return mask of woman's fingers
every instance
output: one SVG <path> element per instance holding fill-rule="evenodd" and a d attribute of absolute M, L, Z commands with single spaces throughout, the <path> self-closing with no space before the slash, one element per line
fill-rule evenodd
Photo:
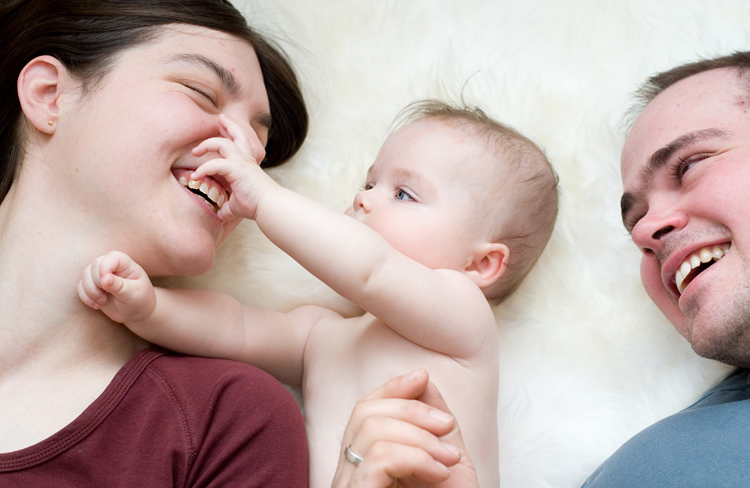
<path fill-rule="evenodd" d="M 359 401 L 356 405 L 346 430 L 334 487 L 389 487 L 396 479 L 405 486 L 425 486 L 421 483 L 437 484 L 446 481 L 452 474 L 451 466 L 461 465 L 463 443 L 458 446 L 443 442 L 442 437 L 457 430 L 457 425 L 438 390 L 429 381 L 429 374 L 424 370 L 419 370 L 390 380 Z M 363 459 L 359 464 L 352 463 L 345 455 L 347 445 Z"/>
<path fill-rule="evenodd" d="M 382 385 L 359 401 L 355 407 L 350 421 L 351 429 L 345 434 L 356 435 L 366 419 L 376 417 L 386 417 L 399 420 L 416 426 L 438 436 L 446 434 L 454 428 L 454 417 L 448 412 L 442 397 L 434 386 L 429 383 L 429 374 L 424 370 L 418 370 L 411 373 L 393 378 Z M 442 410 L 418 399 L 427 394 L 428 400 L 446 409 Z"/>
<path fill-rule="evenodd" d="M 418 448 L 401 444 L 396 442 L 381 441 L 374 445 L 356 469 L 357 473 L 353 476 L 359 481 L 353 486 L 390 486 L 394 480 L 400 479 L 413 478 L 429 483 L 438 483 L 447 479 L 450 475 L 449 468 L 437 461 L 424 451 Z"/>

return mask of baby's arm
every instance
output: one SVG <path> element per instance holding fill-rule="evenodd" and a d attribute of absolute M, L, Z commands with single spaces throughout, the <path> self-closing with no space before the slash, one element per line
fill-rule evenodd
<path fill-rule="evenodd" d="M 433 270 L 399 252 L 382 236 L 361 222 L 285 189 L 268 192 L 258 206 L 255 219 L 259 227 L 271 241 L 338 293 L 381 320 L 403 337 L 427 349 L 459 358 L 468 358 L 494 345 L 497 336 L 495 320 L 486 299 L 477 285 L 465 274 L 451 270 Z"/>
<path fill-rule="evenodd" d="M 317 307 L 302 307 L 287 314 L 245 306 L 229 295 L 209 290 L 154 288 L 145 271 L 126 254 L 119 252 L 111 252 L 95 260 L 86 268 L 78 287 L 78 295 L 84 303 L 95 309 L 100 309 L 112 320 L 124 324 L 136 334 L 151 342 L 185 354 L 232 359 L 256 365 L 287 384 L 300 385 L 302 376 L 302 357 L 307 336 L 313 324 L 324 315 L 325 310 Z"/>
<path fill-rule="evenodd" d="M 220 212 L 220 216 L 237 215 L 254 219 L 264 234 L 275 244 L 340 294 L 379 318 L 404 337 L 429 349 L 460 357 L 468 357 L 483 347 L 489 335 L 496 335 L 492 313 L 478 286 L 462 273 L 446 270 L 432 270 L 398 252 L 379 234 L 356 220 L 280 186 L 256 165 L 247 163 L 246 138 L 239 127 L 223 115 L 220 120 L 230 138 L 213 138 L 203 142 L 193 153 L 198 156 L 210 151 L 219 153 L 222 158 L 209 161 L 195 171 L 192 178 L 199 179 L 207 175 L 222 175 L 231 186 L 233 194 Z"/>

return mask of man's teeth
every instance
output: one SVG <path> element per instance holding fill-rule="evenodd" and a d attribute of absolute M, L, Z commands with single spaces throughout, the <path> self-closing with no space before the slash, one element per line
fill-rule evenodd
<path fill-rule="evenodd" d="M 717 261 L 723 257 L 729 250 L 731 246 L 729 243 L 720 246 L 704 247 L 693 253 L 684 261 L 675 275 L 675 283 L 680 294 L 682 293 L 687 285 L 686 279 L 692 272 L 703 264 L 712 261 Z"/>
<path fill-rule="evenodd" d="M 198 194 L 214 204 L 217 208 L 221 208 L 226 200 L 226 193 L 218 186 L 210 184 L 208 179 L 201 182 L 190 179 L 182 175 L 179 179 L 180 184 L 192 190 L 198 190 Z"/>

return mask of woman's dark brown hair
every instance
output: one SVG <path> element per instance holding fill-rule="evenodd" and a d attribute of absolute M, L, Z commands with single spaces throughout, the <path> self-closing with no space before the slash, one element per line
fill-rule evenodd
<path fill-rule="evenodd" d="M 0 0 L 0 45 L 3 51 L 0 62 L 0 203 L 4 198 L 12 184 L 23 156 L 22 116 L 16 85 L 21 70 L 32 59 L 41 55 L 51 55 L 58 59 L 82 82 L 84 89 L 89 89 L 105 76 L 116 54 L 122 50 L 150 41 L 161 26 L 175 22 L 200 26 L 230 34 L 245 40 L 252 46 L 257 54 L 269 100 L 272 121 L 263 165 L 267 167 L 279 165 L 295 154 L 306 137 L 308 126 L 308 116 L 297 78 L 283 51 L 249 27 L 246 20 L 228 0 Z"/>

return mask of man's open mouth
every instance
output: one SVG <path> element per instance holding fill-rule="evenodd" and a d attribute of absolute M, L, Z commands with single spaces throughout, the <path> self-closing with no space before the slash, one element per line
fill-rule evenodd
<path fill-rule="evenodd" d="M 684 290 L 691 281 L 702 272 L 719 260 L 728 252 L 731 247 L 731 243 L 724 243 L 726 244 L 704 247 L 690 254 L 683 262 L 675 275 L 675 283 L 679 293 L 682 294 Z"/>

